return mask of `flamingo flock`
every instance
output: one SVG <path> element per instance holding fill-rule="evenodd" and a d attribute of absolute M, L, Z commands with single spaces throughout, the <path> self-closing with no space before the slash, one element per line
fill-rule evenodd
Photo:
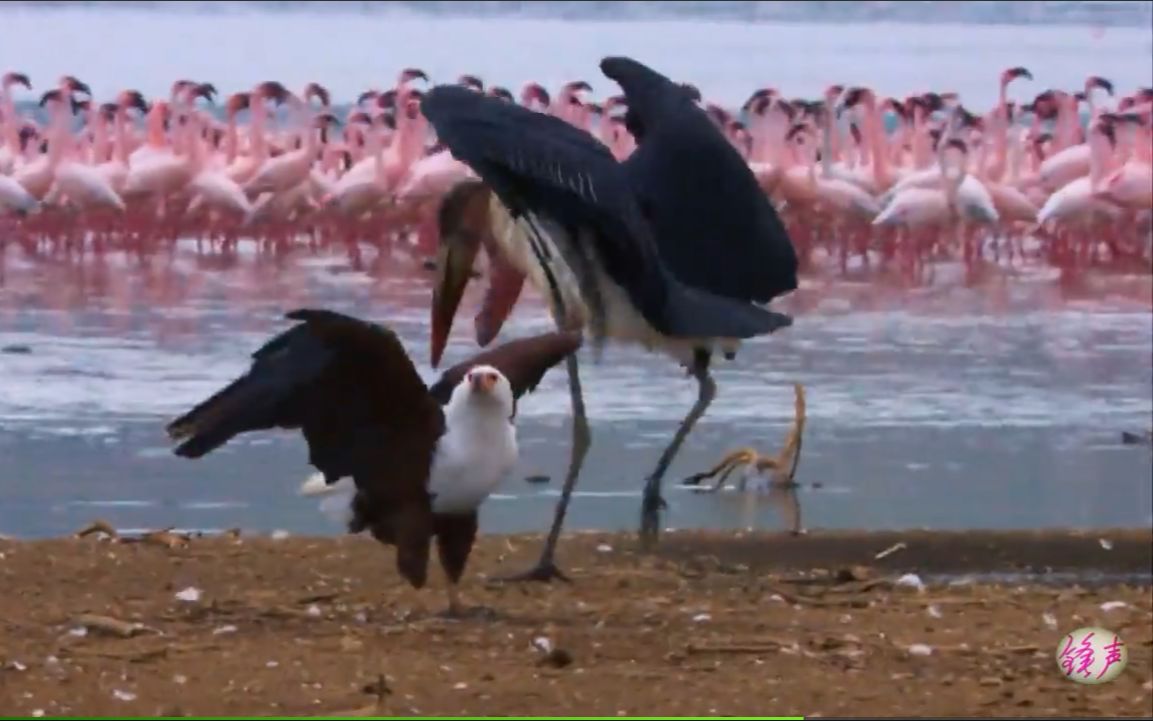
<path fill-rule="evenodd" d="M 427 259 L 435 253 L 438 205 L 446 193 L 473 173 L 439 145 L 420 110 L 425 72 L 410 67 L 387 89 L 369 89 L 339 113 L 325 87 L 313 82 L 296 92 L 273 80 L 219 99 L 214 84 L 178 79 L 167 97 L 147 98 L 131 88 L 98 103 L 85 82 L 64 75 L 38 96 L 38 112 L 18 113 L 16 98 L 35 99 L 29 77 L 13 71 L 0 78 L 0 260 L 10 247 L 32 256 L 162 252 L 181 242 L 195 243 L 198 253 L 229 254 L 244 240 L 266 253 L 340 248 L 358 263 L 362 246 L 406 250 Z M 1080 89 L 1045 89 L 1026 103 L 1009 100 L 1009 87 L 1034 80 L 1029 70 L 1017 66 L 1001 73 L 997 105 L 979 113 L 953 93 L 927 92 L 902 99 L 882 96 L 871 88 L 831 85 L 817 100 L 789 99 L 773 88 L 756 89 L 739 110 L 700 100 L 701 107 L 731 142 L 785 219 L 805 272 L 855 274 L 928 284 L 939 262 L 962 262 L 968 270 L 1046 265 L 1071 273 L 1095 267 L 1149 274 L 1153 258 L 1153 88 L 1120 97 L 1107 79 L 1091 76 Z M 518 94 L 464 74 L 457 84 L 561 118 L 601 140 L 619 160 L 635 150 L 625 102 L 620 95 L 594 100 L 588 82 L 568 82 L 556 94 L 530 82 Z"/>

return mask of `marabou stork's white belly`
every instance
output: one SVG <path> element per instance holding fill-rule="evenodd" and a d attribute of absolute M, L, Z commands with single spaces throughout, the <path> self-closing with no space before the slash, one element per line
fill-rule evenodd
<path fill-rule="evenodd" d="M 548 218 L 532 215 L 532 220 L 542 233 L 550 257 L 549 266 L 557 283 L 565 310 L 564 327 L 587 327 L 592 316 L 571 261 L 582 252 L 590 260 L 586 264 L 595 276 L 595 282 L 604 306 L 605 336 L 618 342 L 637 344 L 650 351 L 661 351 L 686 366 L 692 364 L 694 348 L 705 347 L 712 351 L 718 349 L 727 354 L 735 354 L 740 346 L 740 339 L 724 339 L 670 338 L 655 330 L 636 308 L 623 288 L 606 273 L 594 243 L 586 239 L 578 252 L 565 230 Z M 494 193 L 491 200 L 492 226 L 494 238 L 512 264 L 525 274 L 528 280 L 547 301 L 551 298 L 549 281 L 532 248 L 529 221 L 524 218 L 515 221 Z M 555 317 L 556 309 L 550 303 L 550 313 Z"/>

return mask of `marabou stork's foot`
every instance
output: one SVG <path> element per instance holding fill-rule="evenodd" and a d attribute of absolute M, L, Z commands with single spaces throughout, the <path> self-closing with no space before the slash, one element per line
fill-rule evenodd
<path fill-rule="evenodd" d="M 557 567 L 554 561 L 550 559 L 543 559 L 532 568 L 526 571 L 509 575 L 498 576 L 491 579 L 489 583 L 506 583 L 539 582 L 549 583 L 556 580 L 566 583 L 572 583 L 571 579 Z"/>
<path fill-rule="evenodd" d="M 659 536 L 661 519 L 661 511 L 667 510 L 668 505 L 661 495 L 657 484 L 651 480 L 646 484 L 642 500 L 640 529 L 639 538 L 642 549 L 648 551 L 655 546 Z"/>

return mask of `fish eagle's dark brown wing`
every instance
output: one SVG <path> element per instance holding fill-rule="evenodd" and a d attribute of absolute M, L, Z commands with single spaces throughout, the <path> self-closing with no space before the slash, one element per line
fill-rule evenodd
<path fill-rule="evenodd" d="M 199 459 L 242 433 L 275 428 L 300 429 L 308 444 L 310 461 L 330 483 L 351 475 L 357 488 L 350 531 L 370 530 L 379 541 L 397 546 L 399 571 L 415 586 L 422 586 L 426 578 L 432 528 L 431 505 L 427 484 L 435 447 L 446 426 L 441 407 L 432 397 L 396 334 L 386 327 L 327 310 L 303 309 L 288 313 L 286 318 L 301 322 L 275 337 L 254 353 L 252 365 L 246 373 L 168 425 L 168 435 L 178 443 L 175 455 Z"/>
<path fill-rule="evenodd" d="M 447 369 L 429 390 L 432 397 L 442 404 L 447 404 L 455 387 L 459 384 L 470 369 L 478 365 L 489 365 L 500 371 L 509 380 L 515 400 L 534 390 L 547 372 L 580 348 L 583 342 L 582 335 L 576 332 L 551 332 L 507 342 L 477 354 Z"/>

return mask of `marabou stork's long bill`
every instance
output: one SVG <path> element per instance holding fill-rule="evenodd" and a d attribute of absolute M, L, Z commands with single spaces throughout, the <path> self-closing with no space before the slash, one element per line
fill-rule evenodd
<path fill-rule="evenodd" d="M 479 344 L 491 342 L 515 303 L 526 276 L 550 301 L 553 318 L 561 329 L 588 328 L 598 352 L 608 338 L 663 351 L 683 364 L 699 383 L 699 397 L 646 481 L 642 510 L 641 540 L 651 544 L 658 532 L 661 479 L 685 438 L 716 395 L 708 364 L 716 348 L 732 359 L 741 340 L 773 332 L 792 323 L 791 317 L 758 306 L 797 287 L 797 257 L 790 238 L 746 163 L 696 103 L 700 95 L 631 59 L 613 56 L 600 62 L 603 73 L 621 86 L 627 104 L 626 125 L 639 147 L 622 163 L 589 134 L 558 119 L 460 87 L 433 87 L 422 103 L 423 112 L 450 153 L 476 171 L 479 180 L 462 183 L 446 196 L 440 211 L 440 255 L 432 309 L 432 362 L 437 365 L 478 250 L 483 245 L 491 258 L 490 289 L 475 324 Z M 566 359 L 574 415 L 573 454 L 549 537 L 537 568 L 508 580 L 563 578 L 554 563 L 554 551 L 569 499 L 590 442 L 575 355 Z"/>
<path fill-rule="evenodd" d="M 513 468 L 518 456 L 514 418 L 517 399 L 535 388 L 545 373 L 581 347 L 580 334 L 550 333 L 514 341 L 481 353 L 447 370 L 433 386 L 427 388 L 395 333 L 389 328 L 330 311 L 302 309 L 287 313 L 287 318 L 301 322 L 276 336 L 254 353 L 252 366 L 246 373 L 167 426 L 178 456 L 199 459 L 242 433 L 277 428 L 300 429 L 308 445 L 310 462 L 330 485 L 351 476 L 357 490 L 350 501 L 349 533 L 367 530 L 382 544 L 396 546 L 398 571 L 415 589 L 425 586 L 431 541 L 435 536 L 439 559 L 448 579 L 449 615 L 461 613 L 457 588 L 477 533 L 479 506 Z"/>

